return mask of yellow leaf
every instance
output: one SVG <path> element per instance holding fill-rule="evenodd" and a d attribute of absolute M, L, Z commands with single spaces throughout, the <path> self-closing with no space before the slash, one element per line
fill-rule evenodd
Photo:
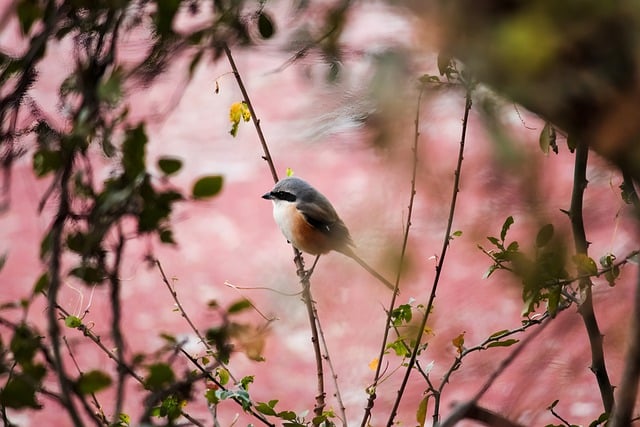
<path fill-rule="evenodd" d="M 457 349 L 459 355 L 463 352 L 464 348 L 464 339 L 465 331 L 463 331 L 463 332 L 453 339 L 452 342 L 453 346 Z"/>
<path fill-rule="evenodd" d="M 378 368 L 379 360 L 378 358 L 374 358 L 368 365 L 371 370 L 374 371 Z"/>

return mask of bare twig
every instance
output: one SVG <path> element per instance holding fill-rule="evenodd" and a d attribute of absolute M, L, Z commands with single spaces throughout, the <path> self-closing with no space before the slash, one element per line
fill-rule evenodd
<path fill-rule="evenodd" d="M 207 379 L 213 382 L 216 386 L 222 390 L 229 390 L 213 375 L 212 375 L 210 371 L 199 363 L 197 359 L 192 356 L 185 350 L 181 346 L 177 348 Z M 275 424 L 268 421 L 264 415 L 257 411 L 252 407 L 250 407 L 244 410 L 249 413 L 264 424 L 269 427 L 275 427 Z M 241 406 L 245 404 L 237 398 L 232 396 L 231 399 Z"/>
<path fill-rule="evenodd" d="M 322 416 L 326 403 L 325 399 L 326 395 L 324 384 L 324 375 L 322 357 L 322 353 L 320 348 L 318 328 L 317 326 L 318 320 L 315 316 L 314 309 L 314 303 L 310 289 L 311 285 L 307 274 L 305 273 L 302 278 L 302 283 L 303 291 L 302 296 L 306 306 L 309 319 L 312 336 L 312 341 L 316 363 L 317 385 L 317 394 L 315 398 L 316 402 L 314 406 L 314 412 L 317 417 Z"/>
<path fill-rule="evenodd" d="M 321 324 L 319 316 L 315 303 L 312 304 L 314 316 L 316 320 L 318 333 L 324 353 L 324 358 L 331 373 L 331 376 L 333 380 L 335 391 L 334 395 L 337 401 L 340 413 L 340 418 L 344 427 L 347 427 L 346 409 L 342 399 L 338 381 L 337 380 L 337 375 L 332 362 Z"/>
<path fill-rule="evenodd" d="M 489 377 L 474 396 L 467 402 L 457 407 L 440 425 L 440 427 L 453 427 L 459 420 L 466 418 L 472 418 L 468 412 L 470 408 L 477 408 L 477 403 L 493 384 L 497 379 L 505 370 L 509 366 L 510 366 L 520 353 L 527 347 L 530 342 L 541 333 L 549 322 L 547 318 L 541 322 L 540 328 L 535 329 L 520 342 L 508 356 L 501 362 L 499 366 Z"/>
<path fill-rule="evenodd" d="M 86 404 L 85 408 L 91 416 L 91 418 L 95 420 L 98 426 L 102 425 L 107 426 L 110 424 L 104 413 L 103 409 L 96 397 L 95 393 L 90 393 L 91 399 L 97 411 L 97 414 L 94 414 Z M 81 378 L 85 374 L 80 367 L 70 346 L 65 335 L 63 339 L 65 346 L 76 369 Z M 84 398 L 80 401 L 84 403 Z"/>
<path fill-rule="evenodd" d="M 418 145 L 420 133 L 419 128 L 422 99 L 425 90 L 425 86 L 423 83 L 420 87 L 417 100 L 416 111 L 414 122 L 414 139 L 412 148 L 413 154 L 413 163 L 411 181 L 411 186 L 406 224 L 404 228 L 403 240 L 395 284 L 395 289 L 387 311 L 387 317 L 385 325 L 385 329 L 378 357 L 378 361 L 375 372 L 373 382 L 367 389 L 369 395 L 360 427 L 364 427 L 369 424 L 376 396 L 375 390 L 381 379 L 382 371 L 383 361 L 391 329 L 393 311 L 398 294 L 398 287 L 400 279 L 400 275 L 403 270 L 402 265 L 404 262 L 412 218 L 413 209 L 416 191 L 416 180 L 418 160 Z M 416 349 L 419 345 L 419 341 L 416 341 Z"/>
<path fill-rule="evenodd" d="M 432 310 L 439 282 L 447 252 L 451 239 L 451 232 L 459 189 L 460 178 L 469 116 L 472 104 L 471 95 L 471 88 L 467 88 L 465 99 L 465 106 L 462 123 L 462 127 L 459 151 L 455 173 L 452 198 L 447 223 L 446 231 L 443 240 L 443 244 L 436 268 L 436 272 L 428 302 L 417 333 L 415 347 L 414 347 L 403 379 L 386 425 L 389 427 L 393 425 L 398 408 L 417 358 L 423 333 L 429 316 Z"/>
<path fill-rule="evenodd" d="M 252 103 L 236 64 L 231 51 L 227 43 L 223 43 L 223 49 L 231 67 L 245 102 L 248 108 L 264 153 L 263 159 L 267 162 L 274 181 L 275 182 L 279 181 L 277 172 L 267 144 L 260 125 L 260 120 L 257 116 Z"/>

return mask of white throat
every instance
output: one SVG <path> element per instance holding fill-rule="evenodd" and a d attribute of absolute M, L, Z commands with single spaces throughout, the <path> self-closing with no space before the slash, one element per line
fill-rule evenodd
<path fill-rule="evenodd" d="M 273 204 L 273 216 L 275 221 L 288 241 L 295 245 L 295 241 L 292 237 L 293 233 L 292 232 L 294 225 L 292 222 L 293 215 L 291 215 L 291 210 L 296 208 L 294 202 L 290 202 L 283 200 L 275 199 L 272 200 Z"/>

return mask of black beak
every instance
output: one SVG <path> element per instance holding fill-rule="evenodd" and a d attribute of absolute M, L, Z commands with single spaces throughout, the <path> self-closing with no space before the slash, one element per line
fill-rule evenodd
<path fill-rule="evenodd" d="M 270 193 L 272 192 L 268 192 L 261 196 L 264 199 L 268 200 L 272 200 L 273 198 L 272 194 Z"/>

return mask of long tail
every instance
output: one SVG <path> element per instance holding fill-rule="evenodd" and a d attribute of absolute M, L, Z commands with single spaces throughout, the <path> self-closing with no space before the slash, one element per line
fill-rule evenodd
<path fill-rule="evenodd" d="M 387 287 L 393 291 L 397 288 L 390 282 L 370 266 L 354 252 L 351 248 L 347 248 L 347 249 L 340 252 L 349 257 L 353 259 L 362 267 L 374 277 L 382 283 Z"/>

